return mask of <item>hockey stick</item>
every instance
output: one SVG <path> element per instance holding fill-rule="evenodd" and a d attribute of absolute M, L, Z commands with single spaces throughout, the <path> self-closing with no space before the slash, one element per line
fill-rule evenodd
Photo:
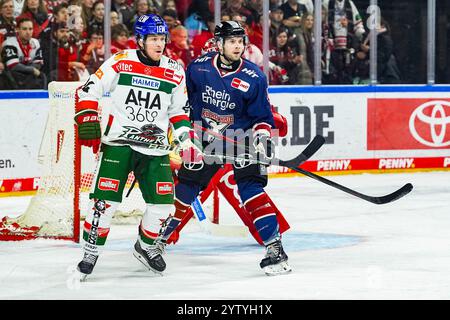
<path fill-rule="evenodd" d="M 193 212 L 200 227 L 205 233 L 217 236 L 236 237 L 248 237 L 249 231 L 246 226 L 234 225 L 230 225 L 216 224 L 212 223 L 205 213 L 202 206 L 200 200 L 196 197 L 191 206 Z"/>
<path fill-rule="evenodd" d="M 412 183 L 408 183 L 399 189 L 387 195 L 378 197 L 366 195 L 344 186 L 298 167 L 312 156 L 322 145 L 325 142 L 323 136 L 316 136 L 300 155 L 293 159 L 286 161 L 279 160 L 281 166 L 287 167 L 295 171 L 303 174 L 309 177 L 326 184 L 357 197 L 375 204 L 384 204 L 392 202 L 406 195 L 412 191 L 413 187 Z M 194 123 L 194 127 L 195 127 L 220 139 L 237 144 L 235 141 Z"/>
<path fill-rule="evenodd" d="M 414 186 L 409 182 L 397 190 L 389 194 L 382 196 L 372 196 L 366 195 L 344 186 L 320 176 L 308 171 L 301 168 L 290 168 L 293 170 L 304 175 L 333 187 L 359 198 L 375 204 L 384 204 L 389 203 L 401 198 L 411 192 Z"/>

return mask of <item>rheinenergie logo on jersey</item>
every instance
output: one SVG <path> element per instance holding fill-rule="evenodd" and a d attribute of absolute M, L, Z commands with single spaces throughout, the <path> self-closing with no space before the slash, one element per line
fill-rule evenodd
<path fill-rule="evenodd" d="M 133 76 L 131 82 L 132 85 L 135 86 L 144 88 L 159 89 L 160 85 L 160 83 L 161 82 L 150 79 L 139 77 Z"/>
<path fill-rule="evenodd" d="M 203 102 L 214 106 L 219 108 L 224 111 L 224 110 L 229 109 L 233 109 L 237 106 L 234 102 L 231 102 L 231 95 L 224 90 L 220 91 L 221 90 L 215 90 L 210 86 L 206 85 L 202 93 L 202 100 Z"/>

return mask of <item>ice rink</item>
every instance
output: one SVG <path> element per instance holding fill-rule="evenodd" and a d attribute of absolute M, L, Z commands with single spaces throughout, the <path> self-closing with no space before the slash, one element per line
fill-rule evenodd
<path fill-rule="evenodd" d="M 282 240 L 294 272 L 284 276 L 267 277 L 258 266 L 265 252 L 250 236 L 243 238 L 218 237 L 202 232 L 196 221 L 191 221 L 183 232 L 177 245 L 168 247 L 165 259 L 168 265 L 164 277 L 149 272 L 132 256 L 132 248 L 136 238 L 137 225 L 113 225 L 104 250 L 91 277 L 85 283 L 77 284 L 68 280 L 68 272 L 81 258 L 80 245 L 66 241 L 44 240 L 0 243 L 0 299 L 256 299 L 450 299 L 450 171 L 424 173 L 374 174 L 332 176 L 327 178 L 364 193 L 376 196 L 388 194 L 410 181 L 414 186 L 413 191 L 405 197 L 390 204 L 374 205 L 306 177 L 272 178 L 266 190 L 292 226 Z M 26 208 L 29 197 L 0 198 L 0 216 L 17 214 Z M 238 223 L 237 215 L 226 209 L 221 218 L 228 223 Z"/>

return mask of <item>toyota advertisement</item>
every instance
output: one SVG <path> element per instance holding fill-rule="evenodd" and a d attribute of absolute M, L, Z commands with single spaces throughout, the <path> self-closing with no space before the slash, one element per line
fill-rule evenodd
<path fill-rule="evenodd" d="M 367 125 L 367 146 L 368 150 L 383 150 L 450 149 L 450 99 L 378 99 L 368 99 Z"/>

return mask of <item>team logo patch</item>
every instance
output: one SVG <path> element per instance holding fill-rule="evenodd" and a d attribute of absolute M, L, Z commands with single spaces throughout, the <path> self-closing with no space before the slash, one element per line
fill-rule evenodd
<path fill-rule="evenodd" d="M 103 79 L 102 78 L 104 74 L 103 71 L 99 68 L 95 73 L 95 74 L 99 79 Z"/>
<path fill-rule="evenodd" d="M 152 68 L 151 67 L 147 67 L 144 69 L 144 73 L 147 75 L 151 75 L 152 73 Z"/>
<path fill-rule="evenodd" d="M 232 87 L 242 91 L 245 92 L 249 91 L 250 85 L 249 83 L 242 80 L 238 78 L 233 78 L 231 84 Z"/>
<path fill-rule="evenodd" d="M 100 177 L 98 185 L 98 188 L 103 191 L 111 191 L 118 192 L 120 182 L 119 180 L 101 177 Z"/>
<path fill-rule="evenodd" d="M 169 69 L 165 69 L 164 72 L 164 76 L 168 78 L 172 78 L 171 79 L 173 78 L 175 73 L 174 74 L 174 70 Z"/>
<path fill-rule="evenodd" d="M 164 195 L 173 194 L 173 183 L 169 182 L 157 182 L 156 185 L 156 193 L 159 195 Z"/>

